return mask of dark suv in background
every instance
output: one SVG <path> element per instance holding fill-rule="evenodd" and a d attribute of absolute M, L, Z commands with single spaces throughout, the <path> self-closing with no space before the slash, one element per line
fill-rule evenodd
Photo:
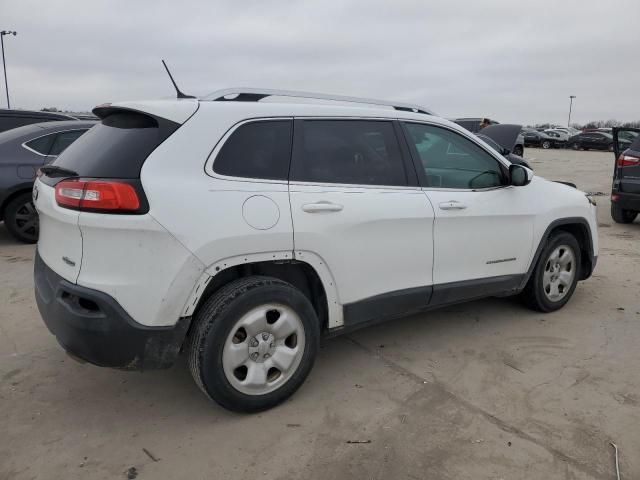
<path fill-rule="evenodd" d="M 640 211 L 640 129 L 628 128 L 614 128 L 612 132 L 613 149 L 615 158 L 611 198 L 611 214 L 614 221 L 618 223 L 632 223 Z"/>
<path fill-rule="evenodd" d="M 483 119 L 482 117 L 467 117 L 463 118 L 457 118 L 452 121 L 461 126 L 472 133 L 477 134 L 481 130 L 480 125 Z M 517 136 L 516 144 L 511 152 L 516 155 L 522 157 L 524 152 L 524 139 L 522 135 Z M 501 123 L 491 119 L 487 119 L 491 125 L 497 125 Z"/>
<path fill-rule="evenodd" d="M 66 120 L 27 125 L 9 130 L 0 133 L 0 221 L 4 221 L 6 228 L 18 240 L 28 243 L 35 243 L 38 238 L 38 217 L 32 202 L 32 187 L 38 168 L 52 161 L 74 141 L 96 123 L 95 121 Z"/>

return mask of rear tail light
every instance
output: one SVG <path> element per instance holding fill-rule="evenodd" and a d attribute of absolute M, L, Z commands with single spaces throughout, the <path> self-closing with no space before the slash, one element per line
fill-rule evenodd
<path fill-rule="evenodd" d="M 640 158 L 636 156 L 621 154 L 618 159 L 617 162 L 617 167 L 635 166 L 639 166 L 640 164 Z"/>
<path fill-rule="evenodd" d="M 82 210 L 123 213 L 128 212 L 136 212 L 140 207 L 140 199 L 134 187 L 129 184 L 115 181 L 99 181 L 65 180 L 57 184 L 55 188 L 55 196 L 57 204 L 61 207 Z"/>

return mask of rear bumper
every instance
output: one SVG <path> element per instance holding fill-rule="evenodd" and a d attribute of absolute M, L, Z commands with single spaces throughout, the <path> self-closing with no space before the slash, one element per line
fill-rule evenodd
<path fill-rule="evenodd" d="M 105 293 L 73 284 L 64 279 L 47 266 L 36 251 L 34 271 L 35 295 L 38 307 L 45 324 L 58 341 L 71 355 L 93 364 L 100 366 L 131 370 L 166 368 L 171 366 L 179 353 L 191 318 L 182 318 L 173 327 L 148 327 L 135 322 L 118 303 L 115 299 Z"/>
<path fill-rule="evenodd" d="M 640 212 L 640 194 L 628 193 L 623 193 L 612 191 L 612 203 L 622 209 L 636 211 Z M 613 199 L 615 195 L 618 198 L 614 201 Z"/>

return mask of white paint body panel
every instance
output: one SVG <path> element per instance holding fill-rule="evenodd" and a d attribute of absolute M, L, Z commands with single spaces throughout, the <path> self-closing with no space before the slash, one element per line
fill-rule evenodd
<path fill-rule="evenodd" d="M 535 213 L 535 187 L 528 185 L 524 187 L 508 187 L 482 191 L 425 190 L 434 207 L 435 212 L 434 239 L 434 258 L 433 275 L 435 284 L 447 283 L 502 275 L 519 274 L 527 271 L 533 252 L 533 226 Z M 441 209 L 449 202 L 455 202 L 466 207 L 463 209 Z"/>
<path fill-rule="evenodd" d="M 419 189 L 385 187 L 377 188 L 359 188 L 350 186 L 308 185 L 291 183 L 290 193 L 296 251 L 301 250 L 315 253 L 329 266 L 336 283 L 339 301 L 343 305 L 384 293 L 432 284 L 433 240 L 433 209 L 423 192 Z M 305 205 L 325 203 L 343 207 L 338 211 L 326 211 L 308 212 L 304 210 Z"/>
<path fill-rule="evenodd" d="M 37 197 L 35 205 L 39 215 L 40 229 L 38 244 L 38 250 L 42 259 L 52 270 L 69 282 L 75 283 L 81 268 L 83 249 L 82 237 L 78 224 L 79 212 L 59 207 L 55 200 L 55 189 L 36 179 L 33 192 L 37 191 Z"/>
<path fill-rule="evenodd" d="M 80 212 L 79 224 L 83 240 L 83 262 L 76 284 L 106 293 L 116 299 L 124 309 L 136 322 L 149 326 L 161 326 L 174 325 L 180 316 L 193 287 L 203 273 L 204 265 L 150 215 L 110 215 Z"/>

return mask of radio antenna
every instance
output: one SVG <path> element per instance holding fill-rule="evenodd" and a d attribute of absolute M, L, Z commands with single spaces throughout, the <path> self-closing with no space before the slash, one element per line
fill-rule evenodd
<path fill-rule="evenodd" d="M 166 63 L 163 59 L 162 63 L 167 72 L 168 75 L 175 89 L 177 94 L 177 98 L 182 99 L 193 98 L 197 98 L 194 96 L 188 95 L 183 93 L 179 88 L 176 83 Z"/>

